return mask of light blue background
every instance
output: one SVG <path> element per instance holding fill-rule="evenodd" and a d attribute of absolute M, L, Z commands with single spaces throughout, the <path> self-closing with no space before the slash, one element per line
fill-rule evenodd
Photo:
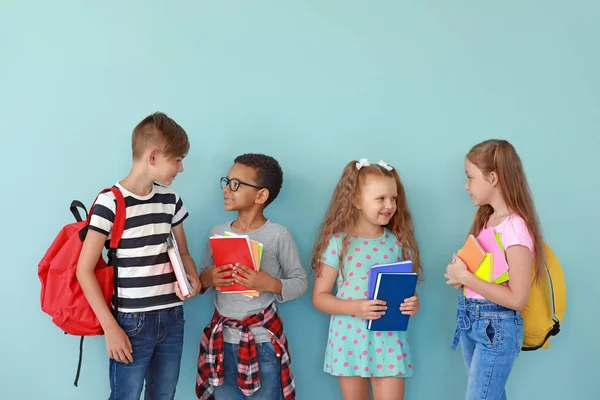
<path fill-rule="evenodd" d="M 306 263 L 330 194 L 346 161 L 362 157 L 385 160 L 399 169 L 405 183 L 428 278 L 421 288 L 422 311 L 410 326 L 416 377 L 407 383 L 407 399 L 461 399 L 466 383 L 460 354 L 451 352 L 456 292 L 444 284 L 443 269 L 467 231 L 474 209 L 464 190 L 463 156 L 474 143 L 495 136 L 513 141 L 523 159 L 546 237 L 562 261 L 568 285 L 568 308 L 562 331 L 549 350 L 521 355 L 508 386 L 509 399 L 600 399 L 597 382 L 599 280 L 597 251 L 600 102 L 599 3 L 592 1 L 295 1 L 106 1 L 96 5 L 75 1 L 4 1 L 0 2 L 0 146 L 5 194 L 2 198 L 2 286 L 0 344 L 0 399 L 105 399 L 108 395 L 107 361 L 103 337 L 87 340 L 79 389 L 72 386 L 78 354 L 78 339 L 64 335 L 40 309 L 37 264 L 61 226 L 72 221 L 67 205 L 75 198 L 90 204 L 98 190 L 123 178 L 130 165 L 130 132 L 138 121 L 154 110 L 166 111 L 189 132 L 192 149 L 174 186 L 185 201 L 191 215 L 186 224 L 192 255 L 200 261 L 209 227 L 232 216 L 223 212 L 218 179 L 227 172 L 233 158 L 243 152 L 264 152 L 279 158 L 286 177 L 281 197 L 268 209 L 268 217 L 290 227 Z M 293 358 L 299 399 L 341 399 L 337 380 L 321 371 L 329 318 L 313 309 L 309 294 L 282 307 Z M 177 399 L 194 399 L 195 365 L 200 334 L 212 311 L 211 297 L 199 297 L 187 303 L 186 341 Z"/>

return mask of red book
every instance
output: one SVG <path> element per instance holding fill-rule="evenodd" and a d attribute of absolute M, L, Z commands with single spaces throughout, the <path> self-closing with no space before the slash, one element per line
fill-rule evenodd
<path fill-rule="evenodd" d="M 214 261 L 216 267 L 231 264 L 231 265 L 240 264 L 251 268 L 255 268 L 249 239 L 246 237 L 229 236 L 225 237 L 216 236 L 209 238 Z M 253 290 L 236 282 L 233 285 L 215 288 L 222 292 L 237 293 L 252 292 Z M 232 278 L 230 274 L 227 278 Z"/>

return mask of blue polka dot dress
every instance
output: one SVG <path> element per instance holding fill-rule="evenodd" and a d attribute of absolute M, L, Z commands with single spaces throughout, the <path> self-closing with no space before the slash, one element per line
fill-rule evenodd
<path fill-rule="evenodd" d="M 385 377 L 412 377 L 413 369 L 407 335 L 407 332 L 385 331 L 371 331 L 366 328 L 366 321 L 357 316 L 347 315 L 331 315 L 329 333 L 325 354 L 324 371 L 336 376 Z M 389 263 L 402 260 L 401 245 L 389 230 L 385 229 L 383 235 L 377 239 L 352 236 L 348 242 L 348 250 L 344 260 L 343 277 L 338 273 L 336 298 L 348 300 L 367 299 L 369 267 L 375 264 Z M 343 234 L 336 234 L 330 238 L 329 246 L 322 256 L 322 262 L 339 271 L 339 254 L 342 244 Z M 401 312 L 389 309 L 385 312 Z"/>

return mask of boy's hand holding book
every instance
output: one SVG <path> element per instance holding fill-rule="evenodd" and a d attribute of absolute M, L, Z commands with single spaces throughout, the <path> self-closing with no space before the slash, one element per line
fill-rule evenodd
<path fill-rule="evenodd" d="M 232 275 L 235 281 L 245 286 L 258 292 L 268 292 L 277 294 L 281 294 L 282 286 L 280 280 L 273 277 L 262 269 L 257 271 L 252 268 L 239 264 L 237 264 L 233 267 L 233 271 Z"/>
<path fill-rule="evenodd" d="M 190 298 L 198 294 L 201 289 L 202 289 L 202 285 L 200 281 L 198 276 L 193 274 L 186 274 L 187 278 L 189 281 L 192 287 L 192 291 L 191 293 L 187 295 L 183 295 L 179 287 L 179 284 L 177 284 L 176 289 L 176 294 L 182 301 Z"/>
<path fill-rule="evenodd" d="M 235 281 L 231 276 L 233 266 L 228 264 L 216 267 L 218 266 L 213 266 L 208 268 L 201 273 L 202 281 L 205 287 L 220 287 L 233 285 Z"/>

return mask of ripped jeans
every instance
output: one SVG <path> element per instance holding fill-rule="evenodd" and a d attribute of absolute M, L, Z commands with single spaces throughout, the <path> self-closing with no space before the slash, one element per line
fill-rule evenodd
<path fill-rule="evenodd" d="M 452 347 L 455 351 L 460 341 L 468 378 L 465 400 L 507 400 L 505 387 L 514 364 L 520 352 L 523 342 L 523 321 L 520 312 L 503 307 L 487 300 L 469 299 L 465 298 L 461 289 L 457 312 L 457 323 Z"/>

